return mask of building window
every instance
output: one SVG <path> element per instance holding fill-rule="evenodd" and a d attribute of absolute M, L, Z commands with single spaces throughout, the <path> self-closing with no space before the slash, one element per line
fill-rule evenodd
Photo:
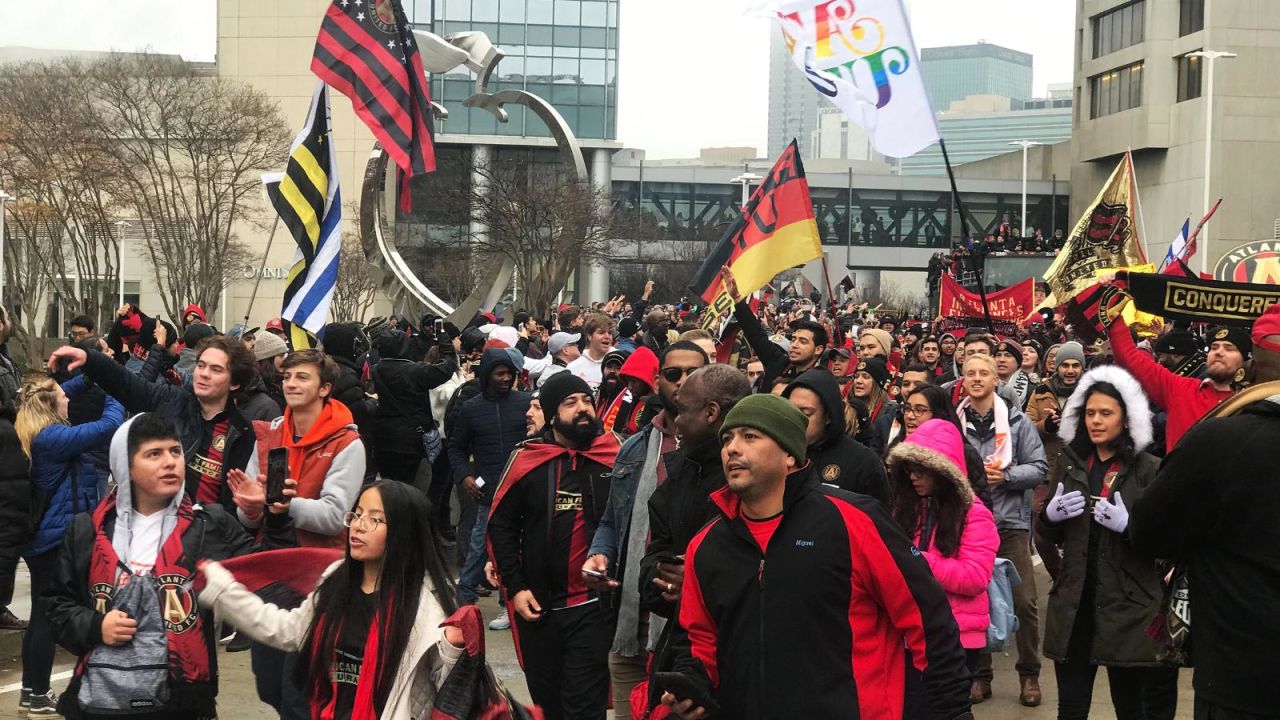
<path fill-rule="evenodd" d="M 1091 102 L 1091 118 L 1098 118 L 1140 106 L 1142 97 L 1142 83 L 1143 63 L 1139 62 L 1125 67 L 1115 69 L 1090 78 Z"/>
<path fill-rule="evenodd" d="M 1180 0 L 1180 11 L 1179 36 L 1184 36 L 1204 30 L 1204 0 Z"/>
<path fill-rule="evenodd" d="M 1184 55 L 1177 58 L 1177 101 L 1180 102 L 1200 97 L 1202 93 L 1202 69 L 1204 62 L 1202 58 Z"/>
<path fill-rule="evenodd" d="M 1144 41 L 1145 32 L 1145 0 L 1139 0 L 1130 4 L 1119 7 L 1093 18 L 1093 57 L 1097 58 Z"/>

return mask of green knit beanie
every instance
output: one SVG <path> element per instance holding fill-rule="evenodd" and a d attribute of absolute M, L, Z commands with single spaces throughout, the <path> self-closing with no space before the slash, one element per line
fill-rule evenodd
<path fill-rule="evenodd" d="M 806 432 L 808 421 L 804 414 L 787 400 L 777 395 L 762 393 L 748 396 L 736 404 L 726 416 L 722 426 L 722 431 L 740 427 L 749 427 L 759 430 L 773 439 L 789 454 L 796 458 L 797 468 L 805 463 L 807 450 Z"/>

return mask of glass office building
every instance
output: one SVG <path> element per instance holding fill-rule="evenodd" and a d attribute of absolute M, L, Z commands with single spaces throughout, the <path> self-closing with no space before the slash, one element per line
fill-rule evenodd
<path fill-rule="evenodd" d="M 482 31 L 507 54 L 495 68 L 489 90 L 520 89 L 539 95 L 554 105 L 580 139 L 616 139 L 618 16 L 618 0 L 404 0 L 403 4 L 411 22 L 441 35 L 465 31 Z M 506 105 L 511 121 L 501 124 L 486 110 L 464 108 L 461 102 L 474 92 L 474 77 L 465 67 L 431 78 L 431 97 L 449 109 L 449 117 L 438 126 L 444 134 L 527 136 L 550 136 L 550 132 L 539 118 L 518 105 Z"/>
<path fill-rule="evenodd" d="M 1029 99 L 1032 95 L 1032 55 L 987 43 L 973 45 L 927 48 L 921 49 L 921 69 L 927 92 L 935 112 L 948 111 L 951 101 L 962 100 L 971 95 L 997 95 L 1017 100 Z"/>

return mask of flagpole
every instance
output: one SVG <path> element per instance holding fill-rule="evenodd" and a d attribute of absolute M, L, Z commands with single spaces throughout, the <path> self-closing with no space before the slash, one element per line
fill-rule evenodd
<path fill-rule="evenodd" d="M 269 254 L 280 220 L 280 215 L 276 213 L 272 228 L 260 266 L 246 311 L 243 321 L 246 331 L 249 326 L 249 320 L 256 297 L 265 269 Z"/>
<path fill-rule="evenodd" d="M 1131 180 L 1136 203 L 1138 208 L 1138 216 L 1142 243 L 1143 253 L 1150 262 L 1151 254 L 1149 248 L 1149 242 L 1145 225 L 1145 219 L 1142 202 L 1141 203 L 1139 186 L 1136 175 L 1136 167 L 1133 162 L 1132 155 L 1132 150 L 1130 146 L 1127 153 Z"/>
<path fill-rule="evenodd" d="M 970 233 L 962 199 L 957 186 L 953 168 L 948 155 L 944 140 L 940 136 L 938 141 L 942 152 L 956 206 L 959 213 L 962 232 L 962 240 L 970 237 Z M 977 252 L 972 252 L 971 257 L 971 266 L 976 275 L 979 293 L 983 308 L 985 320 L 989 331 L 995 332 L 985 291 L 984 269 L 980 266 Z"/>
<path fill-rule="evenodd" d="M 831 307 L 833 320 L 835 329 L 835 339 L 837 344 L 843 344 L 843 340 L 841 328 L 838 315 L 838 310 L 830 280 L 826 250 L 824 249 L 821 256 L 824 283 Z"/>

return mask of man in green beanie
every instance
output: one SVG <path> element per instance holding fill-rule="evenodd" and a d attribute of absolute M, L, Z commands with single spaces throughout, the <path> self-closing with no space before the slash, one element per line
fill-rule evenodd
<path fill-rule="evenodd" d="M 949 602 L 927 564 L 878 500 L 824 485 L 806 460 L 806 417 L 782 397 L 760 394 L 741 399 L 728 413 L 721 428 L 721 457 L 728 485 L 710 496 L 719 513 L 690 543 L 686 552 L 675 670 L 683 680 L 658 672 L 652 680 L 664 691 L 662 701 L 676 717 L 896 717 L 902 714 L 905 661 L 922 671 L 933 717 L 949 720 L 970 719 L 969 672 Z"/>

